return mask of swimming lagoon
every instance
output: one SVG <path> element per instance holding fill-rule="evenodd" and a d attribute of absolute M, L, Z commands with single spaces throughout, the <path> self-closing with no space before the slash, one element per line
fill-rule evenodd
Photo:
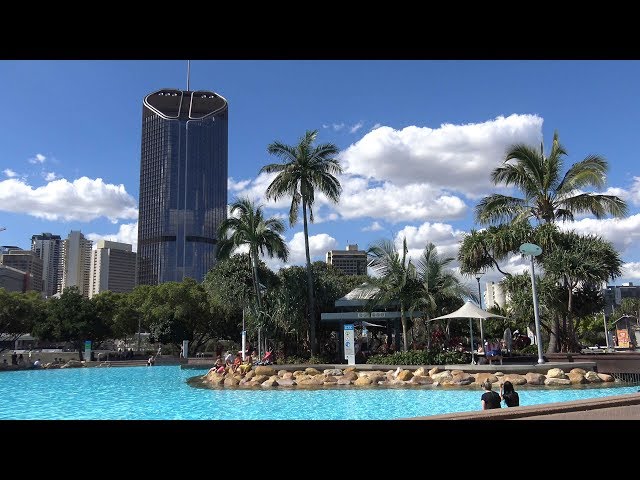
<path fill-rule="evenodd" d="M 349 387 L 326 389 L 215 389 L 195 388 L 187 383 L 188 378 L 204 374 L 207 370 L 182 369 L 178 366 L 87 368 L 5 372 L 0 373 L 0 419 L 33 420 L 299 420 L 384 420 L 476 410 L 480 410 L 481 388 L 477 386 L 446 388 L 429 386 L 406 388 L 353 388 Z M 525 386 L 517 388 L 522 406 L 593 398 L 638 392 L 638 385 L 615 383 L 563 387 Z"/>

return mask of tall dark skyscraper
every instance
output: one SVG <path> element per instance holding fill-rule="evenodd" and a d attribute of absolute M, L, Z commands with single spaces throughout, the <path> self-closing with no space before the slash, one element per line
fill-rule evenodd
<path fill-rule="evenodd" d="M 228 105 L 226 99 L 211 91 L 184 91 L 172 89 L 163 89 L 145 96 L 143 103 L 142 136 L 140 174 L 138 240 L 137 255 L 137 284 L 158 284 L 170 281 L 181 281 L 188 276 L 200 282 L 215 263 L 218 224 L 226 217 L 228 164 Z"/>

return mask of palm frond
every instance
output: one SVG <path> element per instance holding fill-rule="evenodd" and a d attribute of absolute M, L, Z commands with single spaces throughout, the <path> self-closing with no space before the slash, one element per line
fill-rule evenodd
<path fill-rule="evenodd" d="M 600 220 L 608 215 L 615 217 L 623 217 L 627 215 L 628 208 L 627 204 L 623 200 L 616 196 L 599 194 L 583 193 L 572 197 L 566 198 L 558 202 L 560 206 L 575 213 L 590 213 Z"/>
<path fill-rule="evenodd" d="M 605 187 L 606 173 L 608 169 L 608 162 L 602 157 L 595 155 L 590 155 L 580 162 L 573 164 L 566 173 L 557 190 L 559 195 L 565 194 L 585 187 L 593 187 L 599 189 Z"/>
<path fill-rule="evenodd" d="M 475 208 L 475 218 L 477 223 L 484 224 L 501 223 L 505 221 L 510 221 L 522 211 L 529 208 L 525 200 L 514 197 L 507 196 L 499 194 L 492 194 L 482 199 Z"/>

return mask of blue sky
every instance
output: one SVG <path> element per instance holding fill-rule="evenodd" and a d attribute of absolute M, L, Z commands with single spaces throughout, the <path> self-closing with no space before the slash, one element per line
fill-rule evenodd
<path fill-rule="evenodd" d="M 341 150 L 343 197 L 337 207 L 318 197 L 315 223 L 310 225 L 312 257 L 323 260 L 325 251 L 356 243 L 363 249 L 380 238 L 406 238 L 412 253 L 417 256 L 428 240 L 436 244 L 444 254 L 454 256 L 463 233 L 478 226 L 473 224 L 473 207 L 482 196 L 498 190 L 490 184 L 489 173 L 503 161 L 505 147 L 517 142 L 549 145 L 556 129 L 568 153 L 567 166 L 595 152 L 609 159 L 608 191 L 627 200 L 631 213 L 622 220 L 581 218 L 563 227 L 598 234 L 613 242 L 625 261 L 624 276 L 615 282 L 640 281 L 640 173 L 635 156 L 640 112 L 640 61 L 409 61 L 319 60 L 299 61 L 199 60 L 191 62 L 191 89 L 214 90 L 229 101 L 229 202 L 237 195 L 252 195 L 264 202 L 269 215 L 287 215 L 288 201 L 273 204 L 261 198 L 271 178 L 257 175 L 263 165 L 276 161 L 265 149 L 275 139 L 294 145 L 306 130 L 319 129 L 318 142 L 334 142 Z M 107 238 L 136 244 L 142 104 L 143 96 L 164 87 L 186 89 L 186 61 L 124 60 L 0 61 L 0 87 L 5 93 L 0 125 L 0 227 L 0 245 L 30 246 L 31 235 L 48 231 L 66 237 L 70 230 L 80 230 L 92 239 Z M 285 231 L 293 265 L 305 261 L 301 222 Z M 504 268 L 520 272 L 527 264 L 517 255 Z M 488 273 L 485 280 L 500 279 L 498 274 Z M 275 269 L 280 263 L 267 261 Z"/>

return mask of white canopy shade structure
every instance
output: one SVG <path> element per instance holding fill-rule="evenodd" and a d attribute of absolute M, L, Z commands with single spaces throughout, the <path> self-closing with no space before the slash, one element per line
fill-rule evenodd
<path fill-rule="evenodd" d="M 444 319 L 451 319 L 468 318 L 470 326 L 471 347 L 472 363 L 474 363 L 473 343 L 473 336 L 472 319 L 476 318 L 480 319 L 497 318 L 506 319 L 506 317 L 488 312 L 480 308 L 472 301 L 467 301 L 464 305 L 457 310 L 449 314 L 443 315 L 439 317 L 429 319 L 430 321 Z"/>

